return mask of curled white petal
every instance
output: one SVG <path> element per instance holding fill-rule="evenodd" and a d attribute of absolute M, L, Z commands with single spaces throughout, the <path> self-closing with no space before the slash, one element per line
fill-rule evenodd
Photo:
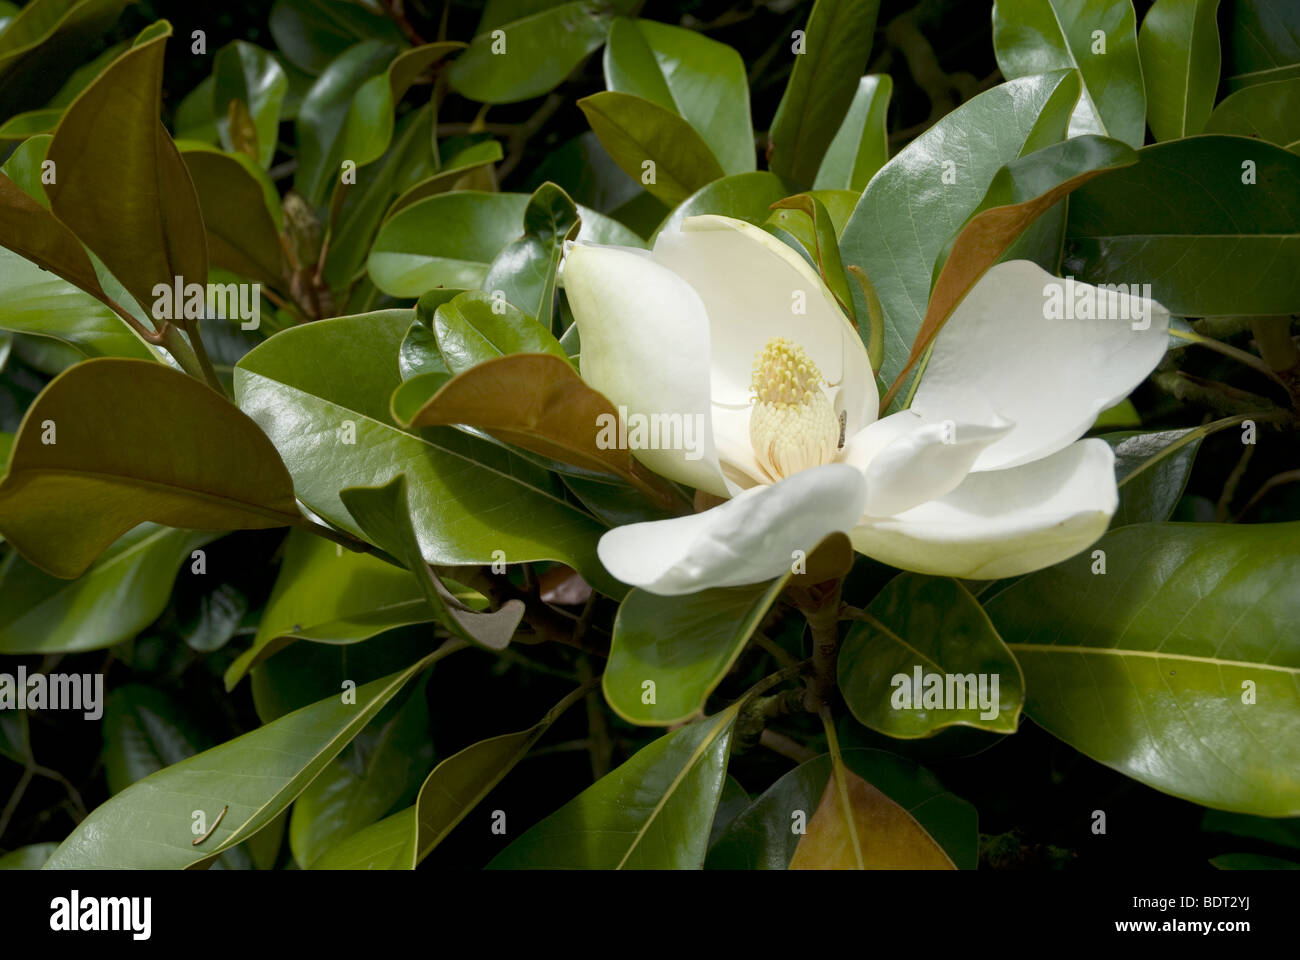
<path fill-rule="evenodd" d="M 772 579 L 791 569 L 797 551 L 809 552 L 831 532 L 850 530 L 859 521 L 866 496 L 861 472 L 845 464 L 832 464 L 800 472 L 774 485 L 753 488 L 716 507 L 695 515 L 618 527 L 607 532 L 598 543 L 598 555 L 608 571 L 619 580 L 660 595 L 682 595 L 713 587 L 743 585 Z"/>

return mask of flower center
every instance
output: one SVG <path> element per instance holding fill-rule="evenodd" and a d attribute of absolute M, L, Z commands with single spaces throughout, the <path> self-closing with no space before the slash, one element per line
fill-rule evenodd
<path fill-rule="evenodd" d="M 756 357 L 752 372 L 751 387 L 755 400 L 750 419 L 749 434 L 757 462 L 775 481 L 800 471 L 832 462 L 838 450 L 840 437 L 840 424 L 822 388 L 823 379 L 816 365 L 799 346 L 784 338 L 771 338 Z"/>

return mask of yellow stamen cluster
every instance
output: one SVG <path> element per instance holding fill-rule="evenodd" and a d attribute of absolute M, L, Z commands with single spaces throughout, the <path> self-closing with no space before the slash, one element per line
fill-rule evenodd
<path fill-rule="evenodd" d="M 750 438 L 758 464 L 776 481 L 799 471 L 831 462 L 839 449 L 839 422 L 822 388 L 823 379 L 817 366 L 801 347 L 784 338 L 778 337 L 769 340 L 756 356 L 752 372 L 751 385 L 755 403 L 750 420 Z"/>

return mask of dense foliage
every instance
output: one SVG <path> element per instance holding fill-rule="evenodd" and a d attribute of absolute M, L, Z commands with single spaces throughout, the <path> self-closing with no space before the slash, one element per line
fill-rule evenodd
<path fill-rule="evenodd" d="M 0 2 L 0 594 L 0 867 L 428 868 L 1056 868 L 1157 860 L 1196 867 L 1276 867 L 1300 858 L 1300 387 L 1300 5 L 1284 0 L 959 1 L 280 0 L 223 7 L 124 0 Z M 715 412 L 702 456 L 605 442 L 602 425 L 717 406 L 718 377 L 750 378 L 755 411 L 771 401 L 775 426 L 728 432 Z M 1078 308 L 1101 285 L 1123 285 L 1121 320 Z M 854 437 L 891 433 L 854 473 Z M 970 700 L 952 704 L 953 677 L 970 677 Z"/>

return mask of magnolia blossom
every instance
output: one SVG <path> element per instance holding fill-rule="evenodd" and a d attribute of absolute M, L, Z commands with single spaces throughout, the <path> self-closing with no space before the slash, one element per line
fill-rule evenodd
<path fill-rule="evenodd" d="M 635 450 L 639 461 L 661 475 L 726 500 L 692 516 L 620 526 L 601 537 L 598 555 L 615 578 L 662 595 L 771 580 L 831 532 L 844 531 L 859 552 L 905 570 L 967 578 L 997 578 L 1025 573 L 1069 558 L 1102 535 L 1118 505 L 1112 451 L 1103 440 L 1081 438 L 1102 411 L 1122 399 L 1152 371 L 1166 349 L 1168 313 L 1156 303 L 1126 294 L 1122 319 L 1094 319 L 1114 311 L 1078 311 L 1089 319 L 1066 319 L 1043 305 L 1061 281 L 1027 260 L 998 264 L 985 274 L 940 331 L 909 409 L 878 419 L 878 388 L 861 340 L 814 269 L 793 250 L 757 227 L 726 217 L 702 216 L 660 233 L 653 251 L 583 244 L 570 246 L 563 267 L 564 286 L 581 336 L 580 370 L 584 380 L 630 414 L 698 416 L 705 427 L 702 456 L 671 449 Z"/>

